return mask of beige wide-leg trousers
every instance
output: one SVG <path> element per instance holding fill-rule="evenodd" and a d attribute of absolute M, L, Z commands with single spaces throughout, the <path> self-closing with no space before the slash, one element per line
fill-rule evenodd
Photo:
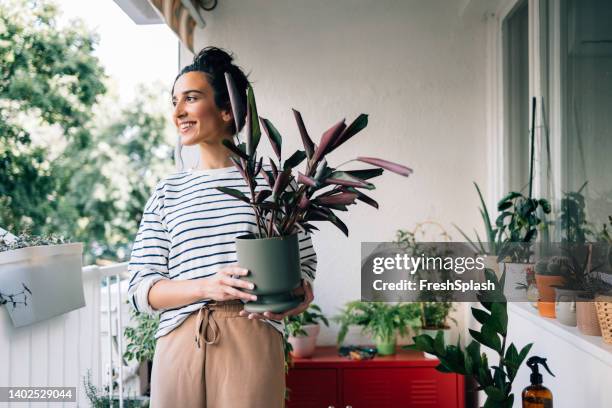
<path fill-rule="evenodd" d="M 157 340 L 151 379 L 151 408 L 284 408 L 285 377 L 282 334 L 266 322 L 239 316 L 239 311 L 243 309 L 243 303 L 239 300 L 224 302 L 214 302 L 203 307 L 196 313 L 192 313 L 179 327 Z"/>

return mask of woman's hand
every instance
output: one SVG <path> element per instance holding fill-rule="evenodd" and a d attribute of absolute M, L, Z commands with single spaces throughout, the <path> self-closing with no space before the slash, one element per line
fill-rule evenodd
<path fill-rule="evenodd" d="M 304 301 L 296 307 L 281 314 L 278 314 L 270 312 L 264 312 L 263 314 L 257 313 L 250 313 L 244 310 L 240 311 L 240 316 L 249 318 L 250 319 L 266 319 L 281 320 L 288 316 L 294 316 L 299 314 L 306 310 L 310 304 L 314 299 L 313 289 L 306 279 L 302 279 L 302 286 L 292 291 L 296 295 L 304 295 Z"/>
<path fill-rule="evenodd" d="M 243 291 L 237 288 L 242 288 L 252 290 L 254 287 L 253 283 L 240 279 L 235 278 L 232 276 L 246 276 L 250 271 L 235 264 L 221 268 L 215 275 L 206 278 L 200 279 L 202 286 L 202 298 L 218 301 L 224 301 L 236 299 L 243 299 L 249 301 L 257 300 L 256 296 Z"/>

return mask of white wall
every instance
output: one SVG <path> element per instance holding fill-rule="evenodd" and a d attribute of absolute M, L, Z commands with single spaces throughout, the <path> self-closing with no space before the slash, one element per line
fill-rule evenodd
<path fill-rule="evenodd" d="M 352 207 L 348 217 L 343 214 L 350 231 L 349 240 L 333 227 L 324 225 L 314 239 L 320 263 L 315 284 L 316 300 L 327 314 L 333 314 L 346 302 L 360 297 L 360 242 L 393 240 L 397 228 L 412 228 L 415 222 L 432 219 L 442 222 L 457 239 L 450 222 L 469 227 L 480 224 L 472 180 L 486 186 L 485 89 L 485 23 L 478 18 L 464 17 L 461 2 L 438 0 L 434 1 L 364 0 L 304 1 L 257 0 L 251 1 L 223 0 L 213 12 L 206 14 L 207 28 L 195 32 L 195 49 L 213 45 L 231 49 L 236 55 L 238 64 L 251 73 L 260 114 L 270 119 L 285 136 L 285 155 L 301 146 L 291 110 L 292 106 L 301 111 L 311 136 L 317 141 L 322 132 L 343 117 L 350 121 L 362 112 L 369 114 L 369 127 L 329 157 L 331 166 L 360 155 L 381 157 L 407 164 L 415 170 L 409 180 L 390 173 L 380 178 L 373 194 L 380 204 L 378 211 L 364 204 Z M 320 343 L 334 345 L 336 330 L 322 330 Z M 186 64 L 192 56 L 182 52 L 181 64 Z M 368 340 L 349 335 L 347 342 Z"/>

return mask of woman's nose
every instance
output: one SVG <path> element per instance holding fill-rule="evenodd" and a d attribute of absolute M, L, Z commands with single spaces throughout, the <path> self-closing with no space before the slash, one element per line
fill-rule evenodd
<path fill-rule="evenodd" d="M 184 106 L 182 102 L 178 101 L 175 106 L 174 108 L 173 115 L 175 119 L 177 119 L 182 117 L 185 115 Z"/>

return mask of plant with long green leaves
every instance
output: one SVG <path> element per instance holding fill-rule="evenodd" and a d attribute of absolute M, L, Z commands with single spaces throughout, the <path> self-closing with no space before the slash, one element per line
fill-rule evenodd
<path fill-rule="evenodd" d="M 507 303 L 503 293 L 504 272 L 499 281 L 492 270 L 486 268 L 485 273 L 486 279 L 494 283 L 496 289 L 489 293 L 480 292 L 478 296 L 482 308 L 471 307 L 472 315 L 481 325 L 480 330 L 470 329 L 469 331 L 473 339 L 467 347 L 463 348 L 459 339 L 456 344 L 445 344 L 443 332 L 439 330 L 435 338 L 426 334 L 414 337 L 414 344 L 403 348 L 421 351 L 435 355 L 441 362 L 435 369 L 442 372 L 451 372 L 473 377 L 478 384 L 478 389 L 483 391 L 488 395 L 483 408 L 511 408 L 513 404 L 512 384 L 520 367 L 529 353 L 532 344 L 525 345 L 519 352 L 514 343 L 508 344 L 508 320 Z M 481 352 L 481 345 L 491 349 L 497 353 L 499 359 L 496 365 L 490 366 L 487 355 Z"/>
<path fill-rule="evenodd" d="M 308 325 L 319 324 L 319 322 L 323 323 L 325 326 L 329 326 L 329 322 L 325 315 L 322 312 L 320 307 L 316 304 L 312 304 L 303 312 L 294 316 L 289 316 L 285 318 L 285 329 L 290 336 L 294 337 L 307 335 L 302 326 Z"/>
<path fill-rule="evenodd" d="M 388 341 L 394 339 L 397 333 L 401 335 L 406 335 L 408 327 L 415 329 L 420 328 L 420 309 L 418 303 L 403 303 L 391 304 L 380 302 L 371 302 L 353 301 L 348 303 L 339 316 L 334 317 L 334 321 L 340 323 L 340 328 L 337 339 L 338 344 L 342 344 L 350 326 L 355 325 L 362 327 L 362 332 L 371 335 L 375 340 Z"/>
<path fill-rule="evenodd" d="M 474 241 L 460 228 L 454 224 L 453 225 L 467 241 L 477 253 L 483 254 L 498 255 L 501 247 L 501 242 L 498 237 L 498 228 L 496 228 L 494 223 L 492 223 L 489 211 L 478 184 L 474 181 L 474 185 L 478 194 L 481 206 L 479 209 L 485 230 L 486 237 L 487 241 L 483 243 L 477 231 L 475 229 L 474 232 L 476 237 L 476 241 Z"/>
<path fill-rule="evenodd" d="M 361 156 L 354 160 L 371 165 L 376 168 L 342 171 L 327 164 L 326 156 L 353 137 L 367 126 L 368 116 L 363 113 L 347 126 L 343 119 L 324 132 L 318 145 L 313 142 L 306 129 L 300 112 L 293 110 L 304 148 L 296 151 L 286 159 L 282 161 L 282 136 L 271 121 L 258 115 L 253 88 L 248 85 L 246 113 L 239 102 L 239 94 L 230 73 L 225 74 L 236 130 L 245 127 L 245 142 L 236 144 L 227 139 L 222 142 L 233 154 L 230 158 L 248 185 L 250 197 L 236 189 L 225 187 L 216 187 L 220 191 L 251 205 L 255 212 L 259 237 L 287 236 L 300 231 L 310 232 L 318 229 L 310 222 L 317 221 L 329 221 L 348 236 L 348 228 L 333 211 L 347 211 L 347 206 L 355 204 L 358 199 L 378 209 L 378 203 L 360 190 L 372 190 L 376 187 L 368 180 L 381 175 L 385 169 L 406 177 L 413 172 L 408 167 L 382 159 Z M 264 167 L 263 157 L 258 157 L 257 150 L 263 129 L 270 142 L 277 160 L 269 158 L 269 170 Z M 258 188 L 256 178 L 260 173 L 270 188 Z M 305 170 L 294 175 L 292 170 L 306 160 Z"/>

